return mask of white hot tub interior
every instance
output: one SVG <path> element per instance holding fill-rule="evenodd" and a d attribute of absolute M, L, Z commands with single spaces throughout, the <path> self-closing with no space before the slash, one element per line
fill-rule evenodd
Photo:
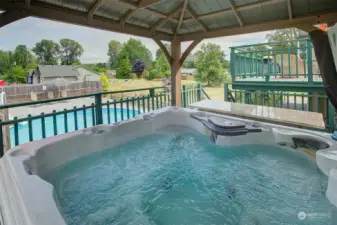
<path fill-rule="evenodd" d="M 283 147 L 292 149 L 306 155 L 317 162 L 318 167 L 329 179 L 326 195 L 330 202 L 337 207 L 337 195 L 335 191 L 337 187 L 337 158 L 336 143 L 325 133 L 304 130 L 248 120 L 208 113 L 202 113 L 195 110 L 169 107 L 154 112 L 150 114 L 142 115 L 130 120 L 111 125 L 102 125 L 73 132 L 18 146 L 6 154 L 1 160 L 0 167 L 1 177 L 0 188 L 1 206 L 3 217 L 3 224 L 18 225 L 25 225 L 66 224 L 59 205 L 57 197 L 54 192 L 54 186 L 44 180 L 45 176 L 57 168 L 81 157 L 126 143 L 133 139 L 155 133 L 168 126 L 185 126 L 201 134 L 212 137 L 212 131 L 199 120 L 194 119 L 192 115 L 198 115 L 207 120 L 208 117 L 215 117 L 229 121 L 234 124 L 244 124 L 249 127 L 259 128 L 259 132 L 248 132 L 243 135 L 232 136 L 215 135 L 212 140 L 219 146 L 234 146 L 254 144 L 259 145 L 279 145 Z"/>

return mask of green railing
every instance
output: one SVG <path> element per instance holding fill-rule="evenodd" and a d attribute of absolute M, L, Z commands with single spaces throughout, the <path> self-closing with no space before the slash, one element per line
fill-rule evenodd
<path fill-rule="evenodd" d="M 0 110 L 3 115 L 8 115 L 8 110 L 15 108 L 40 105 L 51 104 L 70 100 L 88 98 L 91 102 L 80 106 L 76 105 L 69 109 L 56 109 L 51 112 L 43 112 L 38 115 L 33 115 L 29 114 L 23 117 L 3 120 L 0 120 L 0 155 L 2 156 L 5 150 L 23 143 L 29 142 L 64 133 L 101 124 L 109 124 L 132 118 L 139 114 L 148 112 L 171 105 L 171 95 L 167 92 L 166 87 L 153 87 L 151 88 L 146 88 L 130 90 L 105 92 L 53 99 L 37 101 L 0 105 Z M 200 100 L 204 97 L 202 88 L 200 84 L 195 84 L 191 85 L 183 85 L 181 99 L 183 107 L 188 107 L 189 104 Z M 116 96 L 124 95 L 124 97 L 116 99 Z M 111 100 L 107 98 L 115 98 Z"/>
<path fill-rule="evenodd" d="M 243 81 L 265 82 L 276 81 L 299 81 L 305 83 L 321 82 L 320 74 L 317 62 L 313 53 L 313 48 L 310 39 L 296 39 L 298 40 L 249 45 L 239 46 L 231 48 L 231 74 L 233 83 Z M 292 78 L 298 78 L 296 80 Z"/>
<path fill-rule="evenodd" d="M 225 84 L 224 92 L 225 94 L 225 101 L 228 101 L 245 104 L 249 104 L 267 106 L 273 107 L 290 109 L 304 111 L 317 112 L 322 113 L 325 121 L 326 127 L 326 131 L 332 132 L 334 129 L 334 119 L 335 113 L 334 108 L 325 94 L 320 94 L 298 93 L 294 92 L 272 91 L 257 91 L 237 90 L 233 90 L 229 89 L 228 84 Z"/>

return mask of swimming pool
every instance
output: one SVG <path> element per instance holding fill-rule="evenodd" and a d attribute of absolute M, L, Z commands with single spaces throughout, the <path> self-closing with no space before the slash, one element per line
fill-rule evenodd
<path fill-rule="evenodd" d="M 67 112 L 67 132 L 71 132 L 75 130 L 82 129 L 85 127 L 90 127 L 94 125 L 94 121 L 93 110 L 89 109 L 85 109 L 85 113 L 81 110 L 77 112 L 76 119 L 74 113 L 75 112 Z M 116 112 L 114 109 L 109 109 L 109 114 L 107 108 L 102 108 L 103 119 L 103 123 L 108 125 L 108 117 L 110 117 L 110 122 L 112 123 L 117 122 L 131 118 L 139 114 L 139 112 L 135 110 L 131 110 L 123 109 L 116 108 Z M 21 144 L 29 142 L 29 128 L 27 122 L 21 122 L 18 127 L 19 133 L 19 144 Z M 42 139 L 42 126 L 41 119 L 34 119 L 32 122 L 33 140 L 38 140 Z M 53 117 L 52 116 L 48 117 L 45 117 L 46 137 L 54 136 L 54 130 Z M 57 124 L 56 129 L 58 134 L 62 134 L 65 133 L 65 118 L 63 114 L 61 114 L 56 116 Z M 15 147 L 14 130 L 14 126 L 11 126 L 10 129 L 11 143 L 11 147 Z M 75 123 L 77 127 L 75 127 Z M 76 120 L 77 124 L 75 122 Z"/>
<path fill-rule="evenodd" d="M 259 130 L 245 135 L 231 136 L 211 135 L 210 130 L 192 116 L 199 112 L 188 109 L 169 107 L 113 125 L 101 125 L 48 138 L 15 147 L 0 160 L 0 204 L 5 225 L 26 225 L 125 224 L 210 224 L 247 225 L 251 224 L 334 225 L 337 221 L 334 178 L 330 173 L 336 168 L 337 162 L 318 152 L 331 153 L 337 145 L 327 134 L 213 114 L 201 114 L 224 119 L 232 126 L 243 123 Z M 302 140 L 308 140 L 307 144 L 313 146 L 320 142 L 324 149 L 312 154 L 313 150 L 304 145 Z"/>

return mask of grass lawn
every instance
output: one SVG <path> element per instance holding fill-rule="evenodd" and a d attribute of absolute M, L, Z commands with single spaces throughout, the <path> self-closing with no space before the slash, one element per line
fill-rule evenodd
<path fill-rule="evenodd" d="M 154 87 L 158 87 L 163 86 L 162 82 L 159 80 L 134 79 L 129 79 L 129 80 L 125 82 L 125 80 L 121 79 L 111 79 L 110 81 L 109 79 L 111 90 L 114 91 L 133 89 L 147 88 Z M 204 88 L 207 93 L 211 98 L 212 99 L 219 100 L 223 100 L 223 95 L 224 97 L 223 90 L 223 85 L 219 86 L 221 87 L 204 87 Z M 195 83 L 195 81 L 191 80 L 181 80 L 182 84 L 186 84 Z M 124 97 L 131 97 L 135 94 L 133 93 L 125 93 L 127 94 L 123 94 L 123 98 Z M 142 92 L 137 92 L 137 94 L 142 94 L 147 95 L 150 93 L 147 91 L 140 91 Z M 118 97 L 122 97 L 122 96 L 115 96 Z"/>

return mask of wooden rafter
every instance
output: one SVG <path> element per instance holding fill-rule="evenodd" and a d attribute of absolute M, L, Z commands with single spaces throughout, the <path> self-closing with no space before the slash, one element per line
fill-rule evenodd
<path fill-rule="evenodd" d="M 92 19 L 94 14 L 96 11 L 100 6 L 103 2 L 105 0 L 96 0 L 91 7 L 88 12 L 88 19 Z"/>
<path fill-rule="evenodd" d="M 95 16 L 92 20 L 88 20 L 88 13 L 60 7 L 41 2 L 34 2 L 28 10 L 25 3 L 17 2 L 12 3 L 8 2 L 0 2 L 0 10 L 5 11 L 12 10 L 16 10 L 28 13 L 28 16 L 33 16 L 62 22 L 90 27 L 105 30 L 117 32 L 151 38 L 155 37 L 161 40 L 171 41 L 172 37 L 168 34 L 164 32 L 156 32 L 155 34 L 148 30 L 134 25 L 126 24 L 121 28 L 119 21 L 117 21 L 99 16 Z"/>
<path fill-rule="evenodd" d="M 188 4 L 188 0 L 184 0 L 183 7 L 180 13 L 179 21 L 177 26 L 176 28 L 176 33 L 175 31 L 176 35 L 180 29 L 180 28 L 182 24 L 183 19 L 185 14 L 186 8 Z"/>
<path fill-rule="evenodd" d="M 191 52 L 203 39 L 197 39 L 193 41 L 188 47 L 182 55 L 180 59 L 180 64 L 182 65 L 185 61 L 188 56 Z"/>
<path fill-rule="evenodd" d="M 172 60 L 173 60 L 170 53 L 168 51 L 164 44 L 159 39 L 153 38 L 153 39 L 157 44 L 163 52 L 167 59 L 170 65 L 172 64 Z"/>
<path fill-rule="evenodd" d="M 134 9 L 130 9 L 121 19 L 120 22 L 123 27 L 124 25 L 127 21 L 128 20 L 138 11 L 138 8 Z"/>
<path fill-rule="evenodd" d="M 289 19 L 292 20 L 293 19 L 292 6 L 292 1 L 291 0 L 287 0 L 287 4 L 288 8 Z"/>
<path fill-rule="evenodd" d="M 161 2 L 161 0 L 141 0 L 139 4 L 139 5 L 140 8 L 144 8 L 157 4 Z"/>
<path fill-rule="evenodd" d="M 116 3 L 125 7 L 129 9 L 134 9 L 139 8 L 139 5 L 133 3 L 120 0 L 115 0 Z M 140 10 L 142 10 L 151 14 L 160 18 L 166 18 L 167 16 L 167 15 L 154 10 L 149 8 L 140 7 Z M 174 18 L 169 19 L 176 22 L 178 22 L 178 19 Z"/>
<path fill-rule="evenodd" d="M 154 25 L 151 29 L 152 33 L 153 32 L 157 29 L 164 25 L 166 22 L 172 18 L 178 13 L 182 10 L 182 6 L 181 5 L 178 7 L 170 13 L 167 16 L 167 17 L 161 20 Z"/>
<path fill-rule="evenodd" d="M 237 11 L 235 3 L 234 4 L 233 0 L 228 0 L 233 12 L 235 15 L 241 27 L 244 25 L 243 21 L 241 17 Z"/>
<path fill-rule="evenodd" d="M 0 14 L 0 27 L 2 27 L 16 21 L 27 17 L 31 15 L 27 11 L 21 10 L 17 10 L 13 9 L 15 10 L 8 10 Z"/>
<path fill-rule="evenodd" d="M 236 9 L 237 12 L 244 10 L 246 10 L 262 6 L 262 5 L 273 4 L 283 1 L 285 0 L 264 0 L 264 1 L 256 3 L 252 3 L 240 6 L 237 6 Z M 196 16 L 197 19 L 202 19 L 215 16 L 233 12 L 231 8 L 227 8 L 227 9 L 220 10 L 213 12 L 200 15 Z M 189 18 L 187 19 L 186 19 L 182 22 L 189 22 L 194 20 L 194 18 Z"/>
<path fill-rule="evenodd" d="M 187 9 L 186 7 L 187 12 L 191 15 L 192 19 L 193 19 L 202 27 L 205 32 L 209 30 L 208 29 L 206 25 L 198 18 L 197 17 L 194 11 L 187 5 Z M 186 21 L 185 19 L 184 21 Z"/>
<path fill-rule="evenodd" d="M 314 14 L 301 17 L 297 17 L 290 20 L 288 18 L 284 20 L 279 20 L 256 24 L 248 25 L 247 24 L 243 27 L 229 28 L 224 28 L 216 29 L 206 32 L 201 33 L 199 32 L 190 33 L 179 37 L 181 41 L 189 41 L 194 40 L 198 38 L 213 38 L 217 37 L 244 34 L 272 30 L 279 29 L 283 29 L 291 27 L 296 27 L 300 24 L 307 23 L 311 25 L 321 23 L 327 23 L 336 20 L 337 16 L 337 11 L 330 13 L 326 13 Z"/>

